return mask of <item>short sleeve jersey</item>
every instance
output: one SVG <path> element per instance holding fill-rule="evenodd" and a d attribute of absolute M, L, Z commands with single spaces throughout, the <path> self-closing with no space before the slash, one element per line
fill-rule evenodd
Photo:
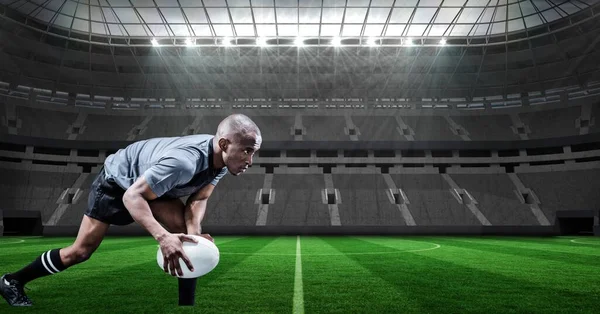
<path fill-rule="evenodd" d="M 228 172 L 226 167 L 215 169 L 213 165 L 213 146 L 212 141 L 215 136 L 200 134 L 178 137 L 168 137 L 151 139 L 135 142 L 107 157 L 104 164 L 106 176 L 114 179 L 116 183 L 124 189 L 129 188 L 139 177 L 143 175 L 153 192 L 159 197 L 177 198 L 192 194 L 209 184 L 217 185 L 218 181 Z"/>

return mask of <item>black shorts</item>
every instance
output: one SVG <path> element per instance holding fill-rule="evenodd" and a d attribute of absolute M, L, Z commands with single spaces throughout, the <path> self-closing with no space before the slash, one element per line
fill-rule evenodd
<path fill-rule="evenodd" d="M 125 190 L 118 185 L 112 178 L 106 179 L 105 178 L 104 166 L 100 171 L 92 184 L 88 199 L 88 208 L 85 214 L 90 217 L 101 221 L 105 223 L 116 225 L 128 225 L 134 222 L 134 220 L 125 206 L 122 200 Z"/>

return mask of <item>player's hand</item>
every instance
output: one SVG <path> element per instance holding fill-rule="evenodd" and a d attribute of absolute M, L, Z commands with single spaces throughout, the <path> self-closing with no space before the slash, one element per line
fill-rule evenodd
<path fill-rule="evenodd" d="M 211 234 L 200 234 L 199 236 L 203 237 L 214 243 L 214 239 L 209 235 Z"/>
<path fill-rule="evenodd" d="M 183 274 L 179 261 L 180 257 L 184 261 L 190 271 L 194 270 L 189 258 L 183 249 L 182 241 L 187 241 L 196 243 L 197 242 L 193 237 L 183 234 L 174 234 L 168 233 L 159 240 L 159 244 L 164 258 L 164 271 L 168 273 L 170 272 L 173 277 L 177 275 L 182 276 Z"/>

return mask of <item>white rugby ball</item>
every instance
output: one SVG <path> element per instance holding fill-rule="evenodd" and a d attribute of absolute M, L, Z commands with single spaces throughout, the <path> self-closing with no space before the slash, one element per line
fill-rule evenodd
<path fill-rule="evenodd" d="M 176 271 L 176 276 L 180 278 L 196 278 L 205 275 L 214 269 L 218 264 L 220 255 L 217 246 L 209 240 L 203 237 L 195 235 L 188 235 L 199 241 L 196 243 L 185 241 L 183 243 L 183 248 L 193 266 L 194 270 L 193 272 L 189 270 L 183 259 L 179 259 L 180 266 L 184 276 L 179 276 Z M 157 256 L 157 263 L 164 272 L 164 258 L 159 245 Z"/>

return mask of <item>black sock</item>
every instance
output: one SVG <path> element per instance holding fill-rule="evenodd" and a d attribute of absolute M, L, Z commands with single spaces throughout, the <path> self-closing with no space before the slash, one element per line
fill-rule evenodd
<path fill-rule="evenodd" d="M 187 279 L 182 278 L 178 278 L 179 296 L 179 306 L 193 306 L 195 302 L 195 292 L 196 288 L 197 278 Z"/>
<path fill-rule="evenodd" d="M 7 275 L 7 279 L 14 279 L 18 281 L 22 284 L 24 284 L 38 278 L 57 273 L 67 268 L 63 264 L 60 258 L 59 249 L 56 249 L 45 252 L 30 264 L 18 271 Z"/>

